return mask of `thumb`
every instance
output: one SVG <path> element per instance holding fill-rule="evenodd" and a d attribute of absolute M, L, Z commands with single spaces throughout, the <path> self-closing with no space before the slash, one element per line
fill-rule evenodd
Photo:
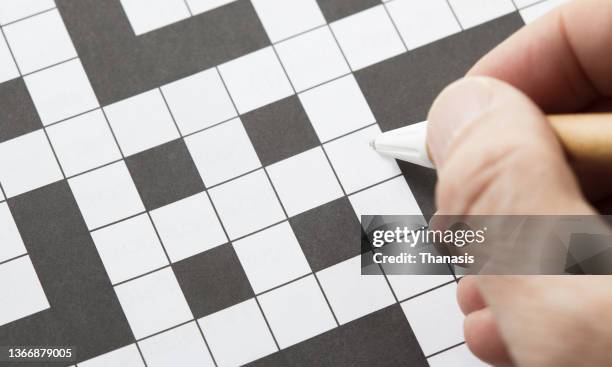
<path fill-rule="evenodd" d="M 433 159 L 438 169 L 439 180 L 436 192 L 436 198 L 439 214 L 459 215 L 464 214 L 592 214 L 593 210 L 584 199 L 576 179 L 565 159 L 563 151 L 553 131 L 541 110 L 525 95 L 510 85 L 492 78 L 470 77 L 459 80 L 447 87 L 434 102 L 429 114 L 428 144 Z"/>

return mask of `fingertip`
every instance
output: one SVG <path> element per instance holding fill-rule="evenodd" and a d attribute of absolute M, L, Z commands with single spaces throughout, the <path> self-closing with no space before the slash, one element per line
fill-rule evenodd
<path fill-rule="evenodd" d="M 464 322 L 464 334 L 466 343 L 471 352 L 477 357 L 487 363 L 495 365 L 506 364 L 510 362 L 510 357 L 499 332 L 492 312 L 489 308 L 484 308 L 468 315 Z"/>
<path fill-rule="evenodd" d="M 476 277 L 474 276 L 465 276 L 459 281 L 457 289 L 457 300 L 461 310 L 465 316 L 475 311 L 477 311 L 486 307 L 484 300 L 477 286 Z"/>

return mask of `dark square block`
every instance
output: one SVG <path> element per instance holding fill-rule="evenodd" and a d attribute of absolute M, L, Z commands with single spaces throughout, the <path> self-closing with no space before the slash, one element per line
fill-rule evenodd
<path fill-rule="evenodd" d="M 297 96 L 292 96 L 241 116 L 245 128 L 262 164 L 266 166 L 303 152 L 320 144 L 315 132 Z"/>
<path fill-rule="evenodd" d="M 405 179 L 416 200 L 423 215 L 428 222 L 436 211 L 435 194 L 435 188 L 437 180 L 437 174 L 435 170 L 405 162 L 398 161 L 399 167 L 402 172 Z"/>
<path fill-rule="evenodd" d="M 66 180 L 62 180 L 11 198 L 7 202 L 50 307 L 44 310 L 0 326 L 0 345 L 57 345 L 75 346 L 77 363 L 133 343 L 135 339 L 119 301 L 72 192 Z M 0 366 L 28 366 L 59 365 L 52 362 L 0 363 Z M 12 297 L 3 292 L 0 303 L 0 312 L 4 312 L 4 297 Z"/>
<path fill-rule="evenodd" d="M 17 78 L 0 84 L 0 143 L 34 131 L 42 128 L 42 124 L 32 100 L 22 78 Z"/>
<path fill-rule="evenodd" d="M 351 15 L 377 5 L 380 5 L 380 0 L 318 0 L 319 5 L 327 21 L 331 23 L 332 22 Z"/>
<path fill-rule="evenodd" d="M 126 158 L 127 166 L 145 206 L 149 211 L 177 201 L 203 191 L 205 187 L 183 139 L 178 139 Z"/>
<path fill-rule="evenodd" d="M 135 35 L 120 1 L 116 0 L 57 0 L 56 4 L 98 99 L 101 105 L 106 105 L 119 101 L 247 54 L 270 45 L 269 39 L 250 1 L 240 0 L 228 4 L 138 36 Z"/>
<path fill-rule="evenodd" d="M 178 281 L 195 318 L 197 319 L 241 302 L 254 296 L 253 291 L 231 244 L 228 243 L 178 262 L 172 265 Z"/>
<path fill-rule="evenodd" d="M 355 76 L 382 130 L 386 131 L 425 120 L 429 109 L 434 100 L 441 90 L 453 81 L 463 77 L 472 65 L 489 51 L 525 24 L 517 12 L 508 15 L 392 58 L 356 72 Z"/>
<path fill-rule="evenodd" d="M 291 226 L 313 271 L 315 272 L 360 254 L 361 250 L 361 227 L 348 199 L 344 197 L 336 200 L 303 213 L 290 219 Z"/>

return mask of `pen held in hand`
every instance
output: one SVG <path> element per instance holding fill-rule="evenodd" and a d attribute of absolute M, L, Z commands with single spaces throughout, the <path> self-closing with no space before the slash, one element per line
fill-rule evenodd
<path fill-rule="evenodd" d="M 573 166 L 589 169 L 604 168 L 602 167 L 612 168 L 612 113 L 590 113 L 583 114 L 551 115 L 547 116 L 565 152 L 568 159 Z M 427 121 L 418 123 L 384 133 L 369 143 L 373 149 L 383 155 L 429 168 L 435 168 L 427 146 Z"/>

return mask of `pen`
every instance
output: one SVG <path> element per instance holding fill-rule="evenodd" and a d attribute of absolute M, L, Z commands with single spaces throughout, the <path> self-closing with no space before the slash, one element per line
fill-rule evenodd
<path fill-rule="evenodd" d="M 587 113 L 585 114 L 547 115 L 547 117 L 561 144 L 570 162 L 576 165 L 592 167 L 612 167 L 612 113 Z M 372 148 L 383 155 L 429 168 L 435 168 L 426 143 L 427 133 L 427 121 L 418 123 L 383 133 L 369 143 Z"/>

